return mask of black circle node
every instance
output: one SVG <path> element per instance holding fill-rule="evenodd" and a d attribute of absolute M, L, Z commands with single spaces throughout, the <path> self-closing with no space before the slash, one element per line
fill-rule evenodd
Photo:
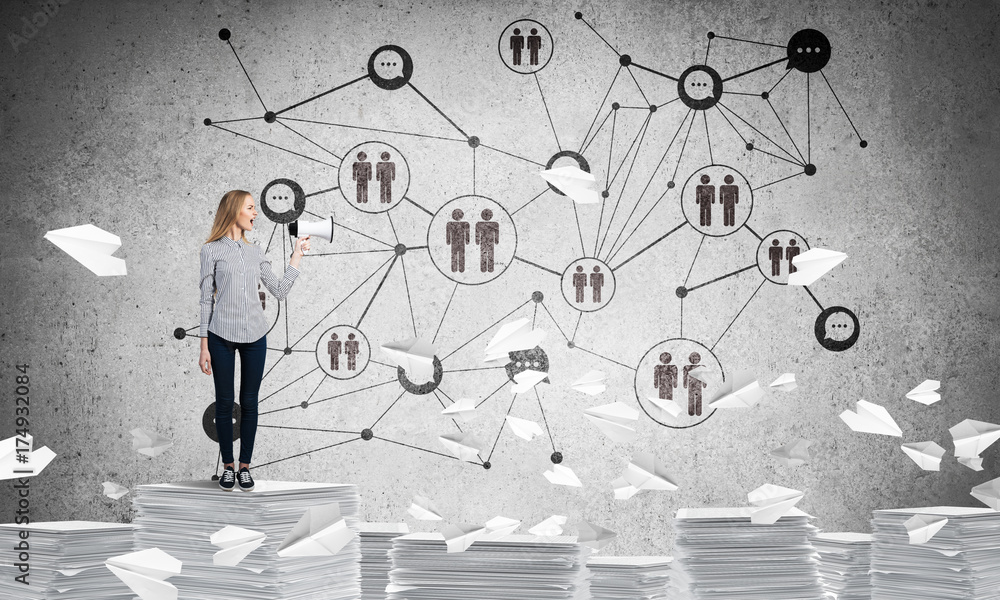
<path fill-rule="evenodd" d="M 579 12 L 579 11 L 575 13 L 575 18 L 578 19 L 582 19 L 583 17 L 583 16 L 582 12 Z"/>
<path fill-rule="evenodd" d="M 485 461 L 482 466 L 483 466 L 484 469 L 488 470 L 490 469 L 492 465 L 491 465 L 490 461 Z"/>
<path fill-rule="evenodd" d="M 176 328 L 173 333 L 175 338 L 181 340 L 179 339 L 184 339 L 186 336 L 186 331 L 182 328 Z"/>
<path fill-rule="evenodd" d="M 406 253 L 407 249 L 407 248 L 405 244 L 399 243 L 401 244 L 397 244 L 394 248 L 395 254 L 398 256 L 402 256 Z"/>
<path fill-rule="evenodd" d="M 804 172 L 807 176 L 811 176 L 815 174 L 817 170 L 816 166 L 815 165 L 810 163 L 811 164 L 806 164 L 804 168 Z"/>
<path fill-rule="evenodd" d="M 211 126 L 212 124 L 212 122 L 210 118 L 206 118 L 205 120 L 204 118 L 204 125 L 207 126 Z"/>
<path fill-rule="evenodd" d="M 861 140 L 859 145 L 860 145 L 861 148 L 867 148 L 868 144 L 869 143 L 865 140 Z"/>
<path fill-rule="evenodd" d="M 600 193 L 603 198 L 607 198 L 611 195 L 610 194 L 608 190 L 604 190 Z"/>
<path fill-rule="evenodd" d="M 308 408 L 309 404 L 308 401 L 303 401 L 300 403 L 300 407 L 304 409 Z"/>
<path fill-rule="evenodd" d="M 620 103 L 616 102 L 613 102 L 612 107 L 613 110 L 619 110 L 621 106 Z"/>
<path fill-rule="evenodd" d="M 362 430 L 361 434 L 361 438 L 366 441 L 370 441 L 373 437 L 373 433 L 371 429 L 370 428 L 366 428 Z"/>
<path fill-rule="evenodd" d="M 655 105 L 651 105 L 650 104 L 649 109 L 651 113 L 655 113 L 657 109 L 657 106 Z"/>
<path fill-rule="evenodd" d="M 221 41 L 225 41 L 229 40 L 231 36 L 230 30 L 226 28 L 221 28 L 218 34 Z"/>
<path fill-rule="evenodd" d="M 746 145 L 746 149 L 749 151 L 751 151 L 755 148 L 754 147 L 753 143 L 749 143 L 749 141 Z"/>
<path fill-rule="evenodd" d="M 667 188 L 669 189 L 673 189 L 675 186 L 676 185 L 674 181 L 672 180 L 667 183 Z"/>
<path fill-rule="evenodd" d="M 761 93 L 761 98 L 767 100 L 769 97 L 769 93 L 765 91 Z"/>
<path fill-rule="evenodd" d="M 804 73 L 813 73 L 821 70 L 827 65 L 831 57 L 831 46 L 827 37 L 822 33 L 813 29 L 806 29 L 796 32 L 790 39 L 786 49 L 788 60 L 786 68 L 791 69 L 793 68 Z"/>
<path fill-rule="evenodd" d="M 532 293 L 531 297 L 532 301 L 537 302 L 535 303 L 540 303 L 543 301 L 544 297 L 543 293 L 540 291 L 536 291 Z"/>
<path fill-rule="evenodd" d="M 685 298 L 688 294 L 689 290 L 686 287 L 682 286 L 678 286 L 680 287 L 676 288 L 675 292 L 678 298 Z"/>
<path fill-rule="evenodd" d="M 569 341 L 568 343 L 567 341 L 567 347 L 571 349 L 575 348 L 576 347 L 574 342 L 573 341 Z"/>
<path fill-rule="evenodd" d="M 470 136 L 467 141 L 468 145 L 473 148 L 477 148 L 480 144 L 481 143 L 480 139 L 476 136 Z"/>
<path fill-rule="evenodd" d="M 292 353 L 292 349 L 289 347 L 285 347 L 283 350 L 283 354 L 287 356 L 291 354 Z"/>
<path fill-rule="evenodd" d="M 709 39 L 713 39 L 716 37 L 714 32 L 711 32 L 711 31 L 707 33 L 707 38 Z"/>
<path fill-rule="evenodd" d="M 619 62 L 622 67 L 629 67 L 632 61 L 630 56 L 626 54 L 620 56 Z"/>
<path fill-rule="evenodd" d="M 267 111 L 264 116 L 264 118 L 265 122 L 270 123 L 274 123 L 276 120 L 276 114 L 272 111 Z"/>
<path fill-rule="evenodd" d="M 558 452 L 553 452 L 550 458 L 551 462 L 554 464 L 559 464 L 563 461 L 563 457 L 562 453 Z"/>

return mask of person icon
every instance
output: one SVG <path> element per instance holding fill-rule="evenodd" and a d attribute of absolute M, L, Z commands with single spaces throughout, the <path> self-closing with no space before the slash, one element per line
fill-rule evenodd
<path fill-rule="evenodd" d="M 582 265 L 578 265 L 575 270 L 572 280 L 576 293 L 575 299 L 577 303 L 582 303 L 584 300 L 584 289 L 587 285 L 588 275 L 584 272 L 584 268 Z"/>
<path fill-rule="evenodd" d="M 658 397 L 662 400 L 673 400 L 673 390 L 678 386 L 678 370 L 676 365 L 669 364 L 673 358 L 669 352 L 662 352 L 659 357 L 660 363 L 654 367 L 654 385 L 659 391 Z"/>
<path fill-rule="evenodd" d="M 538 31 L 536 28 L 532 28 L 529 33 L 532 34 L 527 37 L 527 47 L 529 51 L 529 64 L 534 66 L 539 64 L 539 54 L 542 44 L 542 39 L 538 34 L 537 36 Z"/>
<path fill-rule="evenodd" d="M 784 258 L 784 249 L 779 245 L 780 243 L 778 239 L 772 239 L 772 246 L 768 250 L 768 255 L 771 262 L 771 275 L 775 277 L 780 276 L 781 267 L 781 263 Z"/>
<path fill-rule="evenodd" d="M 719 186 L 719 203 L 723 205 L 724 226 L 727 227 L 735 226 L 735 207 L 739 202 L 739 186 L 733 185 L 734 179 L 732 175 L 728 174 L 724 178 L 725 185 Z"/>
<path fill-rule="evenodd" d="M 339 337 L 337 333 L 331 333 L 331 339 L 328 343 L 328 354 L 330 355 L 331 365 L 331 369 L 335 371 L 339 370 L 339 356 L 342 350 L 343 342 L 339 340 Z"/>
<path fill-rule="evenodd" d="M 353 163 L 352 179 L 357 182 L 356 193 L 356 203 L 368 203 L 368 183 L 372 178 L 372 166 L 370 162 L 367 162 L 367 154 L 362 151 L 357 153 L 357 161 Z"/>
<path fill-rule="evenodd" d="M 264 291 L 261 291 L 260 287 L 261 287 L 259 282 L 257 286 L 258 288 L 258 296 L 260 300 L 262 309 L 266 309 L 266 295 Z"/>
<path fill-rule="evenodd" d="M 480 264 L 481 272 L 494 272 L 494 246 L 499 244 L 499 222 L 491 221 L 493 214 L 490 209 L 485 209 L 480 213 L 483 221 L 477 222 L 475 230 L 475 243 L 480 246 Z"/>
<path fill-rule="evenodd" d="M 382 162 L 377 163 L 375 171 L 375 179 L 380 182 L 380 203 L 392 203 L 392 183 L 395 179 L 396 171 L 394 162 L 388 162 L 391 156 L 389 152 L 383 151 L 380 156 Z"/>
<path fill-rule="evenodd" d="M 688 416 L 701 416 L 702 412 L 702 389 L 708 385 L 697 378 L 690 375 L 690 371 L 700 366 L 701 356 L 696 352 L 692 352 L 689 356 L 689 364 L 683 368 L 683 387 L 688 390 Z"/>
<path fill-rule="evenodd" d="M 592 301 L 597 304 L 601 303 L 601 289 L 604 283 L 604 274 L 600 272 L 600 267 L 595 265 L 592 270 L 594 271 L 590 275 L 590 284 L 592 288 Z"/>
<path fill-rule="evenodd" d="M 710 185 L 710 178 L 707 174 L 703 174 L 700 179 L 701 185 L 696 186 L 696 196 L 695 201 L 700 205 L 700 226 L 711 226 L 712 204 L 716 203 L 716 194 L 715 185 Z"/>
<path fill-rule="evenodd" d="M 360 343 L 356 340 L 356 336 L 353 332 L 348 335 L 348 340 L 344 344 L 344 352 L 347 356 L 347 369 L 351 371 L 356 370 L 356 359 L 357 355 L 360 351 Z"/>
<path fill-rule="evenodd" d="M 446 228 L 446 243 L 451 246 L 451 272 L 464 272 L 465 264 L 465 247 L 470 241 L 470 227 L 469 223 L 462 221 L 464 214 L 461 209 L 454 209 L 451 214 L 453 221 L 447 223 Z"/>
<path fill-rule="evenodd" d="M 793 239 L 789 241 L 789 246 L 785 250 L 785 256 L 788 261 L 788 270 L 789 274 L 797 272 L 798 269 L 794 265 L 792 261 L 793 258 L 801 253 L 801 247 L 797 246 L 797 241 Z"/>
<path fill-rule="evenodd" d="M 510 48 L 512 51 L 512 64 L 516 66 L 521 65 L 522 59 L 522 52 L 525 46 L 525 38 L 521 35 L 521 31 L 519 28 L 515 28 L 510 39 Z"/>

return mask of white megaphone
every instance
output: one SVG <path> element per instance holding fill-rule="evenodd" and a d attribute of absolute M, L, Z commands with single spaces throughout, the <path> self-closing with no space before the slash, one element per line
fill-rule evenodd
<path fill-rule="evenodd" d="M 316 222 L 303 222 L 295 221 L 287 225 L 289 233 L 292 237 L 308 236 L 315 236 L 331 242 L 334 224 L 332 216 L 327 220 Z M 303 250 L 303 254 L 307 253 Z"/>

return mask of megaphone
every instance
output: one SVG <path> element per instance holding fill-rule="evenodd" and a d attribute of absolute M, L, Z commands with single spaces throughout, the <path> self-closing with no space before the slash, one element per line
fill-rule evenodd
<path fill-rule="evenodd" d="M 333 228 L 334 224 L 332 216 L 327 220 L 316 222 L 303 222 L 295 221 L 288 224 L 288 230 L 290 235 L 294 237 L 307 236 L 315 236 L 324 239 L 330 243 L 332 239 Z"/>

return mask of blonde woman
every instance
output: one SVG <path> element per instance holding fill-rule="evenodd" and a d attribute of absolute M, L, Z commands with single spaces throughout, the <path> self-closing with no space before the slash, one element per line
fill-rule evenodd
<path fill-rule="evenodd" d="M 259 281 L 280 301 L 286 297 L 299 273 L 298 267 L 304 251 L 309 249 L 309 236 L 298 238 L 288 265 L 279 281 L 259 246 L 248 242 L 244 233 L 252 231 L 257 214 L 253 197 L 244 190 L 231 190 L 223 196 L 218 207 L 210 236 L 201 249 L 200 326 L 201 345 L 199 366 L 203 373 L 213 375 L 216 395 L 216 431 L 225 468 L 218 482 L 222 490 L 233 491 L 238 478 L 240 490 L 253 491 L 254 483 L 249 471 L 258 417 L 258 395 L 265 361 L 267 324 L 257 291 Z M 237 472 L 234 465 L 232 417 L 234 398 L 235 354 L 240 353 L 241 372 L 240 393 L 241 420 L 240 435 L 240 465 Z"/>

